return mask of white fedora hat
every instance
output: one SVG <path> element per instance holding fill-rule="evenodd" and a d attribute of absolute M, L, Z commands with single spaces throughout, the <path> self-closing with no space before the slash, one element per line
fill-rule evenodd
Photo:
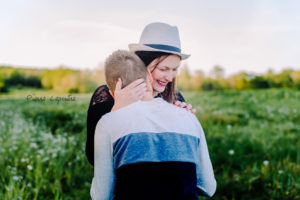
<path fill-rule="evenodd" d="M 144 29 L 140 38 L 140 39 L 139 43 L 129 44 L 128 46 L 130 51 L 134 52 L 139 51 L 156 51 L 165 52 L 178 55 L 180 56 L 182 60 L 186 59 L 191 55 L 181 53 L 181 44 L 178 29 L 176 26 L 170 26 L 169 24 L 158 22 L 154 22 L 156 23 L 151 23 L 147 25 Z"/>

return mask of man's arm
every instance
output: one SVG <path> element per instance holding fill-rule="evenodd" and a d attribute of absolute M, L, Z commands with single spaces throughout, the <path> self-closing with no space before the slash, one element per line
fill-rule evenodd
<path fill-rule="evenodd" d="M 213 169 L 209 154 L 205 136 L 202 128 L 200 123 L 198 121 L 199 125 L 200 140 L 199 147 L 200 154 L 199 159 L 199 163 L 198 161 L 199 166 L 197 166 L 197 184 L 198 192 L 202 195 L 210 197 L 212 197 L 216 190 L 216 181 L 214 175 Z"/>
<path fill-rule="evenodd" d="M 93 200 L 111 200 L 113 196 L 114 180 L 114 173 L 113 164 L 110 135 L 107 126 L 106 120 L 102 119 L 98 122 L 95 132 L 95 137 L 94 142 L 95 140 L 94 149 L 95 147 L 94 156 L 94 177 L 92 183 L 91 192 L 91 196 Z"/>

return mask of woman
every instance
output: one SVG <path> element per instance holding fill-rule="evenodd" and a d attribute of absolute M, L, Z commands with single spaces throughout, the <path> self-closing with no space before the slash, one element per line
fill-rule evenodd
<path fill-rule="evenodd" d="M 144 29 L 138 44 L 129 44 L 129 50 L 137 54 L 144 63 L 152 77 L 153 96 L 163 98 L 163 99 L 180 107 L 185 108 L 195 114 L 195 111 L 190 104 L 186 105 L 184 98 L 180 93 L 175 91 L 175 79 L 179 65 L 181 60 L 188 58 L 190 55 L 181 53 L 181 48 L 179 35 L 177 27 L 162 23 L 149 23 Z M 145 84 L 140 78 L 126 87 L 119 90 L 116 90 L 112 97 L 107 86 L 103 85 L 96 89 L 91 99 L 87 115 L 87 130 L 86 155 L 91 165 L 94 165 L 94 132 L 98 121 L 104 114 L 122 107 L 142 98 L 145 91 Z M 121 81 L 116 84 L 122 84 Z"/>

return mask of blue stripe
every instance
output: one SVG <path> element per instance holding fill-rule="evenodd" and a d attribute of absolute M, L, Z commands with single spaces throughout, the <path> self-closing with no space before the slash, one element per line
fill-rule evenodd
<path fill-rule="evenodd" d="M 144 44 L 144 45 L 157 49 L 171 51 L 181 53 L 181 49 L 176 47 L 167 45 L 155 44 Z"/>
<path fill-rule="evenodd" d="M 127 135 L 117 140 L 113 145 L 113 151 L 114 165 L 116 169 L 124 165 L 133 163 L 144 162 L 177 161 L 196 163 L 198 160 L 199 162 L 200 154 L 199 147 L 200 139 L 194 136 L 183 134 L 166 132 L 162 133 L 148 133 L 143 132 L 141 133 L 135 133 Z"/>

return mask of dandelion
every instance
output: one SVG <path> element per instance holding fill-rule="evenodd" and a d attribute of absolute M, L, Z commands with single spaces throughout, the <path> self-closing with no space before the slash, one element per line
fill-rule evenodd
<path fill-rule="evenodd" d="M 231 148 L 228 152 L 229 155 L 234 155 L 235 151 L 232 149 Z"/>
<path fill-rule="evenodd" d="M 23 158 L 21 160 L 22 163 L 26 162 L 26 160 L 27 159 Z"/>
<path fill-rule="evenodd" d="M 286 195 L 289 195 L 289 191 L 286 191 Z"/>
<path fill-rule="evenodd" d="M 16 181 L 20 180 L 19 179 L 19 177 L 17 176 L 13 176 L 13 180 Z"/>
<path fill-rule="evenodd" d="M 31 142 L 30 147 L 36 149 L 38 147 L 36 143 L 32 143 Z"/>
<path fill-rule="evenodd" d="M 42 162 L 47 162 L 49 159 L 49 157 L 44 157 L 46 158 L 43 158 Z"/>
<path fill-rule="evenodd" d="M 282 170 L 278 170 L 278 171 L 279 174 L 283 174 L 284 171 Z"/>
<path fill-rule="evenodd" d="M 229 123 L 227 126 L 227 129 L 231 129 L 232 127 Z"/>
<path fill-rule="evenodd" d="M 29 184 L 28 182 L 27 187 L 31 187 L 32 186 L 30 182 Z"/>
<path fill-rule="evenodd" d="M 42 155 L 43 153 L 44 155 L 44 150 L 42 149 L 41 148 L 38 152 L 38 154 Z"/>
<path fill-rule="evenodd" d="M 270 165 L 269 164 L 269 162 L 270 161 L 267 160 L 263 161 L 263 164 L 266 166 Z"/>
<path fill-rule="evenodd" d="M 297 113 L 297 109 L 294 108 L 293 111 L 295 113 Z"/>
<path fill-rule="evenodd" d="M 29 165 L 26 167 L 30 170 L 32 170 L 34 168 L 30 165 Z"/>

